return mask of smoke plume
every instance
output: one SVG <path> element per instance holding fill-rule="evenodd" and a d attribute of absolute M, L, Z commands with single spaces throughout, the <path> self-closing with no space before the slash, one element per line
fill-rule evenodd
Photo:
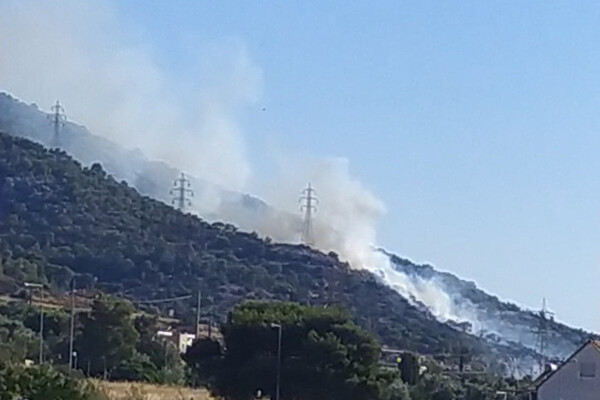
<path fill-rule="evenodd" d="M 335 251 L 354 268 L 367 268 L 414 303 L 426 304 L 438 318 L 463 320 L 469 317 L 457 308 L 447 293 L 434 283 L 420 280 L 395 270 L 387 257 L 375 249 L 377 221 L 384 215 L 385 207 L 362 183 L 351 176 L 348 159 L 336 157 L 324 159 L 301 159 L 296 156 L 273 155 L 279 162 L 278 174 L 273 177 L 253 177 L 261 185 L 265 201 L 272 206 L 251 212 L 234 201 L 225 201 L 222 189 L 245 191 L 252 172 L 242 127 L 237 123 L 240 112 L 261 99 L 263 82 L 262 71 L 251 59 L 243 43 L 235 39 L 199 40 L 187 48 L 185 58 L 192 61 L 181 75 L 174 77 L 169 71 L 169 60 L 157 61 L 156 51 L 128 21 L 122 21 L 108 1 L 52 1 L 4 1 L 0 7 L 0 73 L 2 89 L 47 107 L 59 98 L 66 108 L 70 119 L 84 124 L 94 133 L 128 148 L 138 148 L 150 158 L 162 160 L 214 186 L 206 186 L 195 203 L 199 214 L 214 220 L 224 220 L 280 241 L 299 242 L 302 217 L 298 208 L 298 196 L 307 183 L 311 182 L 320 201 L 314 220 L 314 245 L 324 251 Z"/>
<path fill-rule="evenodd" d="M 129 148 L 139 148 L 149 157 L 165 161 L 209 181 L 216 181 L 224 188 L 243 191 L 251 172 L 245 152 L 244 138 L 236 121 L 240 109 L 259 98 L 262 85 L 262 72 L 250 59 L 243 44 L 233 39 L 196 41 L 194 48 L 189 47 L 186 54 L 169 54 L 174 60 L 181 56 L 191 61 L 184 74 L 174 78 L 168 71 L 168 62 L 159 62 L 152 48 L 142 40 L 129 21 L 122 21 L 108 1 L 2 1 L 0 16 L 0 72 L 2 89 L 22 98 L 35 100 L 41 107 L 48 107 L 58 99 L 65 105 L 69 118 L 83 123 L 93 132 Z"/>

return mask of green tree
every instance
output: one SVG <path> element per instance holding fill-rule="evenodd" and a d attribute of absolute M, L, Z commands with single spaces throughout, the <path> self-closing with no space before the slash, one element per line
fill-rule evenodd
<path fill-rule="evenodd" d="M 148 355 L 140 353 L 136 351 L 129 359 L 122 360 L 120 364 L 115 369 L 112 375 L 120 380 L 133 381 L 158 382 L 160 381 L 160 373 L 157 367 L 150 359 Z"/>
<path fill-rule="evenodd" d="M 158 317 L 154 315 L 141 315 L 135 319 L 135 328 L 139 334 L 139 341 L 136 348 L 139 353 L 142 353 L 147 355 L 149 359 L 157 368 L 163 366 L 164 362 L 164 344 L 156 339 L 157 330 L 159 330 Z"/>
<path fill-rule="evenodd" d="M 39 340 L 37 334 L 23 325 L 21 321 L 9 317 L 4 315 L 0 314 L 0 362 L 21 362 L 28 357 L 34 358 L 37 354 L 39 347 Z"/>
<path fill-rule="evenodd" d="M 410 352 L 403 352 L 401 355 L 399 364 L 400 374 L 402 381 L 410 385 L 414 385 L 417 383 L 419 375 L 419 366 L 418 357 L 414 353 Z"/>
<path fill-rule="evenodd" d="M 80 354 L 82 367 L 86 369 L 89 364 L 90 374 L 97 376 L 105 372 L 109 373 L 125 361 L 132 359 L 135 353 L 139 335 L 135 328 L 132 316 L 134 311 L 132 304 L 124 300 L 109 296 L 103 296 L 93 302 L 92 310 L 90 314 L 82 318 L 82 332 L 76 343 L 76 348 Z"/>
<path fill-rule="evenodd" d="M 127 367 L 132 367 L 142 378 L 136 380 L 154 381 L 164 383 L 183 383 L 185 379 L 185 365 L 182 360 L 177 346 L 172 341 L 158 340 L 156 335 L 159 328 L 158 317 L 155 315 L 141 315 L 135 319 L 135 327 L 139 335 L 139 339 L 136 349 L 138 353 L 132 363 L 126 363 Z M 130 379 L 131 373 L 122 376 L 119 372 L 119 379 Z"/>
<path fill-rule="evenodd" d="M 0 368 L 0 400 L 12 400 L 25 398 L 31 400 L 100 400 L 105 398 L 87 383 L 70 378 L 60 373 L 56 370 L 48 366 L 39 366 L 27 368 L 19 365 L 6 365 Z"/>
<path fill-rule="evenodd" d="M 390 393 L 389 396 L 389 400 L 411 400 L 410 392 L 408 386 L 400 380 L 395 380 L 389 388 Z"/>
<path fill-rule="evenodd" d="M 394 373 L 383 373 L 378 366 L 380 347 L 374 337 L 354 324 L 349 313 L 336 307 L 325 308 L 304 306 L 296 303 L 278 302 L 252 302 L 242 303 L 231 312 L 229 320 L 223 327 L 225 352 L 216 344 L 198 340 L 186 355 L 186 359 L 201 381 L 209 383 L 212 390 L 228 399 L 239 400 L 251 399 L 257 389 L 274 396 L 278 346 L 278 330 L 272 326 L 282 326 L 281 367 L 281 399 L 352 399 L 371 400 L 389 398 L 389 386 L 394 378 Z"/>

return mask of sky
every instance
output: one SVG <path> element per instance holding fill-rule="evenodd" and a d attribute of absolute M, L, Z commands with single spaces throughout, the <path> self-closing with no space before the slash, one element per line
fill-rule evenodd
<path fill-rule="evenodd" d="M 134 89 L 150 81 L 154 83 L 140 92 L 139 99 L 181 95 L 182 108 L 221 95 L 218 107 L 226 117 L 199 128 L 224 132 L 208 141 L 245 142 L 230 158 L 212 153 L 196 157 L 218 167 L 243 158 L 242 177 L 224 176 L 234 188 L 262 195 L 264 178 L 276 175 L 277 162 L 264 155 L 267 150 L 307 157 L 344 157 L 353 176 L 381 201 L 386 211 L 377 228 L 378 243 L 387 249 L 418 262 L 427 262 L 471 281 L 499 297 L 533 309 L 540 307 L 544 297 L 557 319 L 579 327 L 600 331 L 600 96 L 600 3 L 589 1 L 353 1 L 132 1 L 95 3 L 93 13 L 106 19 L 94 35 L 112 37 L 104 49 L 91 46 L 88 51 L 112 57 L 115 48 L 136 74 L 139 63 L 152 59 L 152 68 L 139 69 L 144 78 Z M 164 114 L 179 115 L 176 108 L 154 104 L 148 124 L 172 128 Z M 55 15 L 48 24 L 75 24 L 89 17 L 90 9 Z M 65 33 L 61 42 L 44 42 L 51 58 L 77 39 Z M 22 82 L 22 93 L 12 92 L 28 101 L 50 102 Z M 228 70 L 216 92 L 202 81 Z M 71 110 L 84 125 L 90 116 L 71 103 Z M 97 87 L 91 83 L 76 90 L 88 90 L 92 98 Z M 132 83 L 115 81 L 114 88 L 127 88 Z M 188 89 L 197 86 L 202 95 Z"/>

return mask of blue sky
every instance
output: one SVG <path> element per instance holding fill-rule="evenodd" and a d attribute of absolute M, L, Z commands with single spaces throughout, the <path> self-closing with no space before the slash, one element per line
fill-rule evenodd
<path fill-rule="evenodd" d="M 193 61 L 188 48 L 208 42 L 230 41 L 241 44 L 254 64 L 260 68 L 262 79 L 260 100 L 243 110 L 238 121 L 244 132 L 255 175 L 269 175 L 274 165 L 263 156 L 263 148 L 274 144 L 304 155 L 347 157 L 353 174 L 385 203 L 387 212 L 378 229 L 379 242 L 391 251 L 473 280 L 488 291 L 531 308 L 538 308 L 544 296 L 559 319 L 588 329 L 600 330 L 600 299 L 600 69 L 600 2 L 512 1 L 337 1 L 315 2 L 287 1 L 139 1 L 113 2 L 118 18 L 129 23 L 136 40 L 147 44 L 158 63 L 173 79 L 188 72 Z"/>
<path fill-rule="evenodd" d="M 600 328 L 600 313 L 593 311 L 599 303 L 600 215 L 600 129 L 600 24 L 599 2 L 442 1 L 318 2 L 154 2 L 119 2 L 120 12 L 139 23 L 143 36 L 157 45 L 165 61 L 176 69 L 186 62 L 173 45 L 190 33 L 202 38 L 233 38 L 242 42 L 264 73 L 264 113 L 250 111 L 243 121 L 251 146 L 259 147 L 274 139 L 299 152 L 317 155 L 340 155 L 349 158 L 352 171 L 386 204 L 387 214 L 379 229 L 379 240 L 385 247 L 418 261 L 427 261 L 474 281 L 487 290 L 530 307 L 539 307 L 544 296 L 560 320 L 593 329 Z"/>

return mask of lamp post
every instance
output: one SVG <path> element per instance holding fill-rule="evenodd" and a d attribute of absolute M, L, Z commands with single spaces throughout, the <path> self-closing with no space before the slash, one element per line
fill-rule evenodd
<path fill-rule="evenodd" d="M 72 352 L 73 365 L 73 369 L 77 370 L 78 365 L 77 361 L 78 353 L 75 351 Z"/>
<path fill-rule="evenodd" d="M 278 340 L 277 361 L 276 384 L 276 393 L 275 400 L 280 400 L 280 379 L 281 357 L 281 353 L 282 331 L 282 327 L 280 324 L 272 323 L 270 327 L 278 330 Z"/>
<path fill-rule="evenodd" d="M 43 362 L 43 341 L 44 319 L 44 313 L 43 309 L 44 297 L 44 288 L 42 284 L 27 282 L 25 282 L 24 285 L 27 288 L 39 288 L 41 293 L 40 314 L 40 321 L 39 338 L 40 342 L 39 353 L 39 364 L 41 365 Z"/>
<path fill-rule="evenodd" d="M 75 354 L 73 346 L 74 340 L 74 330 L 75 308 L 75 278 L 73 278 L 71 284 L 71 300 L 70 321 L 70 325 L 69 348 L 69 373 L 71 373 L 73 366 L 73 362 Z"/>

